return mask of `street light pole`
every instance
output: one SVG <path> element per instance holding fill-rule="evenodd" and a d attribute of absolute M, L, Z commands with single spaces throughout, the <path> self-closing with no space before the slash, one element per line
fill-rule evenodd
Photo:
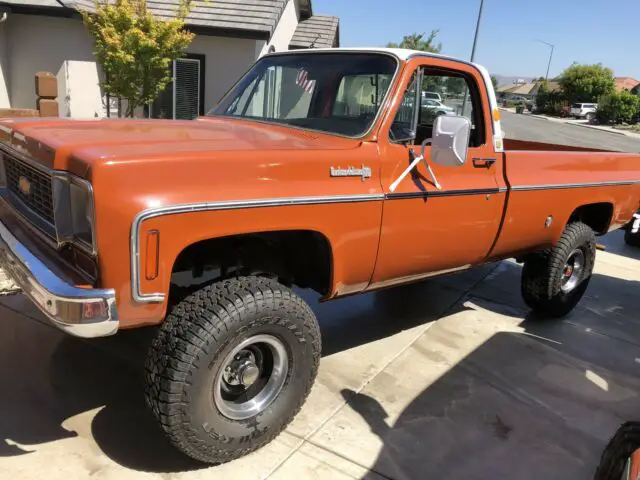
<path fill-rule="evenodd" d="M 548 80 L 549 72 L 552 59 L 554 50 L 554 45 L 542 40 L 536 40 L 539 42 L 545 44 L 551 48 L 550 53 L 545 79 L 546 80 Z"/>
<path fill-rule="evenodd" d="M 480 6 L 477 21 L 472 49 L 470 62 L 473 62 L 475 58 L 476 47 L 481 21 L 483 10 L 484 0 L 480 0 Z M 463 115 L 466 108 L 466 100 L 468 88 L 465 81 L 465 87 L 463 93 L 463 100 L 461 114 Z"/>
<path fill-rule="evenodd" d="M 483 8 L 484 0 L 480 0 L 480 6 L 477 21 L 472 49 L 471 58 L 471 62 L 473 62 L 474 61 L 477 42 L 481 21 L 483 10 Z"/>

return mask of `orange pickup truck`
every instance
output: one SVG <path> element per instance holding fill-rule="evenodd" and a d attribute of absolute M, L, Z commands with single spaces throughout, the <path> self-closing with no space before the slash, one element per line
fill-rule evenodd
<path fill-rule="evenodd" d="M 81 337 L 100 337 L 135 327 L 158 326 L 146 363 L 146 400 L 173 444 L 187 455 L 206 462 L 228 461 L 261 447 L 284 429 L 301 407 L 312 386 L 319 363 L 321 338 L 313 311 L 290 287 L 314 289 L 326 300 L 387 287 L 513 257 L 522 262 L 522 293 L 527 304 L 542 316 L 559 317 L 568 314 L 586 291 L 594 265 L 596 236 L 627 225 L 640 206 L 640 155 L 503 139 L 497 103 L 488 72 L 479 65 L 429 53 L 388 49 L 331 49 L 270 54 L 259 59 L 210 113 L 194 121 L 5 119 L 0 122 L 1 188 L 0 195 L 0 264 L 54 325 Z M 441 91 L 446 108 L 435 108 L 423 99 L 422 91 Z"/>

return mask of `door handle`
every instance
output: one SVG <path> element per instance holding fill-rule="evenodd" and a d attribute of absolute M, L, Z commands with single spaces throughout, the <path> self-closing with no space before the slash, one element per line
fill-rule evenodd
<path fill-rule="evenodd" d="M 494 164 L 496 163 L 496 159 L 494 158 L 473 158 L 472 160 L 474 167 L 479 168 L 489 168 Z"/>

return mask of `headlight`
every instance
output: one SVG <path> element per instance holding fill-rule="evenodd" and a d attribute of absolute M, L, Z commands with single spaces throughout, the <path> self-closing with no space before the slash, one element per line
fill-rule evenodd
<path fill-rule="evenodd" d="M 58 244 L 74 243 L 91 254 L 96 254 L 95 235 L 95 213 L 93 191 L 90 183 L 71 174 L 64 172 L 55 172 L 53 176 L 53 200 L 55 225 Z"/>

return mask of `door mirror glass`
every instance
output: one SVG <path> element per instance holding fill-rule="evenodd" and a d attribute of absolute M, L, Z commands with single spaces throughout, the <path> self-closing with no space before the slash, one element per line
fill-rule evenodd
<path fill-rule="evenodd" d="M 471 126 L 469 120 L 465 117 L 453 115 L 441 115 L 436 118 L 433 127 L 433 131 L 431 143 L 431 160 L 436 164 L 455 167 L 464 165 L 467 155 Z"/>

